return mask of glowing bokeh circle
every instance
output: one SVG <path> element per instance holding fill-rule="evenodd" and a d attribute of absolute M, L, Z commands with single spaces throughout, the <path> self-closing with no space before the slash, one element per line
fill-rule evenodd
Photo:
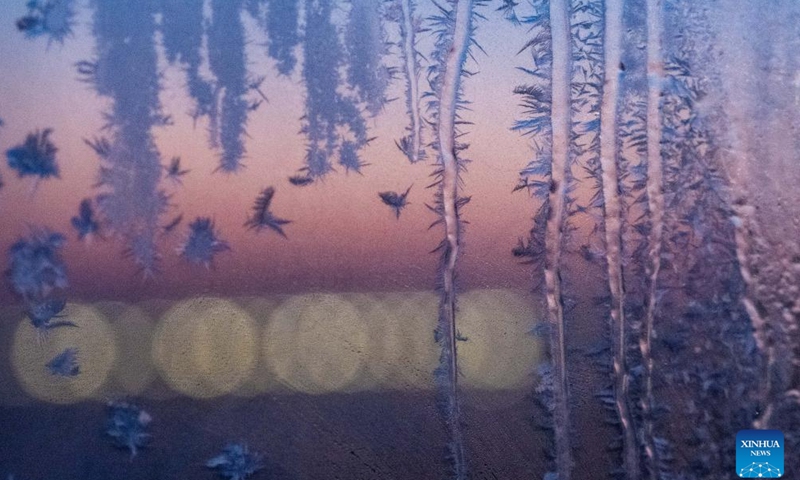
<path fill-rule="evenodd" d="M 199 297 L 180 302 L 163 315 L 155 334 L 152 349 L 152 357 L 162 376 L 171 387 L 181 393 L 197 398 L 211 398 L 231 393 L 247 381 L 256 363 L 257 355 L 257 326 L 247 312 L 231 301 L 217 298 Z"/>
<path fill-rule="evenodd" d="M 25 391 L 29 394 L 43 401 L 59 404 L 71 404 L 90 398 L 104 385 L 116 360 L 117 348 L 115 334 L 105 317 L 95 308 L 85 305 L 69 303 L 65 308 L 66 320 L 75 323 L 77 327 L 60 327 L 52 330 L 40 341 L 38 333 L 27 317 L 21 319 L 15 332 L 12 350 L 12 362 L 15 373 Z M 80 372 L 76 377 L 61 377 L 52 375 L 46 365 L 54 357 L 69 347 L 77 349 Z"/>

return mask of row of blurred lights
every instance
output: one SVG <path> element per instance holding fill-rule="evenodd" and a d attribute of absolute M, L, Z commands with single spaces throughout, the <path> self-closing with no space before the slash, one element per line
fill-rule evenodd
<path fill-rule="evenodd" d="M 386 294 L 311 294 L 275 299 L 266 298 L 230 299 L 199 297 L 160 307 L 152 303 L 125 305 L 116 303 L 68 304 L 67 315 L 78 327 L 53 330 L 44 341 L 37 341 L 37 332 L 17 310 L 18 322 L 3 325 L 16 325 L 10 359 L 15 379 L 28 395 L 52 403 L 72 403 L 87 399 L 123 395 L 152 396 L 181 394 L 197 398 L 211 398 L 228 394 L 251 396 L 266 392 L 318 394 L 378 390 L 416 390 L 433 388 L 432 374 L 440 352 L 433 340 L 439 298 L 431 293 L 408 293 Z M 487 390 L 528 390 L 540 351 L 538 340 L 528 334 L 537 315 L 531 298 L 518 292 L 503 290 L 476 290 L 464 293 L 459 300 L 459 331 L 467 340 L 458 344 L 463 386 Z M 63 378 L 50 375 L 44 364 L 67 346 L 77 347 L 81 373 L 77 377 Z"/>

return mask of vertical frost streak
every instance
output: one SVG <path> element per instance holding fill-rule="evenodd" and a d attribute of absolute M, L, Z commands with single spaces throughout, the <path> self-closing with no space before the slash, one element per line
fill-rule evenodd
<path fill-rule="evenodd" d="M 97 58 L 95 62 L 83 62 L 86 79 L 92 83 L 97 93 L 111 100 L 110 111 L 105 114 L 108 121 L 105 129 L 110 131 L 110 140 L 101 138 L 90 144 L 102 161 L 97 184 L 102 190 L 97 197 L 98 208 L 107 219 L 110 229 L 126 240 L 128 253 L 146 276 L 155 274 L 160 256 L 157 247 L 158 219 L 167 207 L 167 196 L 159 186 L 162 173 L 159 154 L 153 132 L 154 127 L 164 125 L 165 120 L 159 100 L 160 86 L 154 35 L 156 30 L 153 7 L 150 3 L 120 2 L 103 0 L 95 2 L 93 28 L 96 41 Z"/>
<path fill-rule="evenodd" d="M 413 164 L 421 159 L 422 146 L 421 141 L 421 125 L 418 64 L 416 46 L 416 31 L 412 0 L 400 0 L 402 14 L 401 25 L 402 49 L 404 64 L 404 71 L 407 83 L 407 105 L 411 118 L 411 123 L 409 127 L 410 149 L 406 152 L 409 159 Z"/>
<path fill-rule="evenodd" d="M 617 165 L 618 142 L 617 137 L 617 114 L 621 55 L 622 9 L 622 0 L 605 0 L 604 61 L 605 69 L 603 94 L 601 108 L 600 143 L 601 153 L 600 157 L 605 214 L 604 219 L 607 269 L 611 301 L 614 389 L 616 407 L 622 429 L 624 469 L 629 479 L 638 478 L 639 473 L 637 444 L 628 402 L 629 392 L 629 380 L 625 358 L 627 341 L 626 322 L 624 311 L 625 297 L 621 253 L 621 214 Z"/>
<path fill-rule="evenodd" d="M 735 5 L 739 8 L 730 8 L 723 17 L 730 32 L 724 32 L 722 37 L 726 50 L 733 53 L 732 58 L 723 64 L 727 66 L 723 79 L 728 99 L 726 114 L 729 120 L 728 124 L 730 148 L 729 153 L 730 169 L 733 173 L 731 184 L 737 198 L 732 207 L 735 213 L 734 234 L 739 271 L 745 284 L 745 290 L 741 300 L 753 327 L 753 336 L 758 350 L 764 355 L 766 362 L 761 388 L 762 413 L 754 420 L 753 429 L 769 429 L 776 393 L 772 383 L 773 373 L 778 362 L 773 328 L 765 315 L 757 309 L 759 280 L 755 272 L 766 270 L 764 259 L 760 258 L 759 252 L 763 238 L 759 230 L 755 208 L 749 204 L 753 197 L 748 186 L 748 174 L 737 174 L 740 166 L 745 165 L 752 151 L 763 152 L 764 148 L 753 141 L 751 135 L 744 126 L 749 125 L 754 115 L 759 115 L 749 91 L 753 91 L 757 80 L 747 78 L 752 74 L 742 70 L 731 60 L 736 57 L 742 64 L 758 64 L 754 46 L 739 35 L 730 33 L 752 28 L 745 19 L 759 18 L 751 6 Z M 765 118 L 757 118 L 757 123 L 765 122 Z M 763 87 L 758 93 L 765 94 Z"/>
<path fill-rule="evenodd" d="M 555 406 L 553 415 L 556 450 L 556 467 L 559 480 L 570 480 L 572 464 L 569 434 L 568 389 L 566 367 L 565 329 L 560 276 L 560 266 L 564 220 L 564 206 L 567 172 L 569 160 L 571 121 L 570 105 L 571 51 L 569 8 L 569 0 L 555 0 L 550 3 L 553 66 L 552 71 L 552 163 L 552 183 L 549 197 L 550 217 L 546 227 L 546 252 L 545 275 L 549 321 L 551 325 L 552 349 L 555 383 L 554 394 Z"/>
<path fill-rule="evenodd" d="M 458 398 L 457 334 L 455 304 L 455 271 L 459 248 L 458 189 L 459 168 L 456 153 L 456 123 L 461 77 L 471 41 L 473 0 L 459 0 L 454 4 L 455 20 L 451 47 L 445 56 L 440 90 L 437 127 L 437 139 L 442 168 L 442 177 L 441 186 L 446 242 L 442 284 L 444 293 L 440 322 L 445 323 L 440 330 L 445 336 L 442 340 L 444 353 L 449 350 L 449 364 L 447 370 L 450 405 L 447 422 L 450 429 L 451 450 L 456 479 L 466 478 L 466 462 L 460 426 L 460 410 Z"/>
<path fill-rule="evenodd" d="M 653 416 L 653 360 L 651 352 L 655 312 L 657 305 L 657 281 L 661 265 L 661 258 L 664 206 L 662 160 L 661 152 L 662 122 L 660 108 L 664 70 L 661 48 L 662 38 L 662 0 L 647 0 L 647 72 L 648 88 L 647 111 L 647 176 L 646 189 L 651 226 L 648 242 L 649 246 L 648 263 L 646 269 L 649 285 L 646 314 L 640 346 L 644 368 L 643 376 L 644 390 L 641 403 L 644 426 L 645 453 L 649 464 L 649 474 L 652 479 L 658 478 L 658 459 L 653 437 L 654 433 Z"/>

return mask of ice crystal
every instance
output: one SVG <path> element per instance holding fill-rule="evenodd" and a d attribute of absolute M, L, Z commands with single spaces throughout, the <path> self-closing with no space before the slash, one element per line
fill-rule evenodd
<path fill-rule="evenodd" d="M 29 237 L 19 239 L 9 249 L 8 253 L 10 266 L 7 272 L 8 277 L 15 292 L 27 300 L 44 299 L 54 288 L 65 288 L 67 284 L 66 270 L 60 252 L 67 240 L 62 234 L 43 229 L 34 229 Z"/>
<path fill-rule="evenodd" d="M 59 167 L 55 156 L 58 150 L 49 138 L 52 131 L 50 128 L 28 134 L 24 143 L 7 150 L 6 154 L 9 167 L 17 171 L 20 178 L 27 176 L 33 176 L 43 179 L 51 177 L 59 178 Z"/>
<path fill-rule="evenodd" d="M 207 217 L 199 217 L 189 224 L 189 233 L 183 245 L 178 249 L 178 253 L 187 261 L 191 264 L 204 266 L 209 269 L 216 254 L 226 251 L 230 249 L 229 245 L 224 241 L 219 238 L 218 233 L 215 229 L 213 221 Z"/>
<path fill-rule="evenodd" d="M 66 301 L 62 299 L 47 299 L 45 300 L 36 300 L 31 302 L 27 308 L 27 314 L 33 326 L 37 331 L 40 338 L 44 338 L 48 331 L 56 328 L 65 327 L 78 327 L 75 323 L 65 320 L 54 321 L 54 319 L 64 318 L 66 315 L 62 313 L 66 305 Z"/>
<path fill-rule="evenodd" d="M 263 468 L 261 455 L 255 452 L 251 452 L 246 444 L 234 443 L 226 445 L 221 454 L 205 462 L 207 467 L 215 470 L 219 476 L 233 480 L 244 480 Z"/>
<path fill-rule="evenodd" d="M 172 231 L 181 223 L 183 219 L 183 215 L 179 214 L 168 223 L 162 227 L 162 231 L 166 234 L 171 232 Z"/>
<path fill-rule="evenodd" d="M 138 454 L 138 450 L 149 443 L 151 436 L 146 430 L 152 419 L 150 415 L 145 411 L 134 405 L 124 402 L 111 402 L 108 404 L 109 410 L 109 416 L 106 428 L 106 434 L 110 436 L 118 448 L 129 449 L 131 461 Z"/>
<path fill-rule="evenodd" d="M 176 156 L 172 158 L 169 165 L 164 167 L 165 169 L 165 177 L 174 183 L 179 185 L 182 184 L 181 177 L 189 173 L 190 170 L 181 168 L 181 158 Z"/>
<path fill-rule="evenodd" d="M 98 233 L 99 229 L 99 223 L 95 215 L 90 199 L 83 199 L 80 204 L 78 215 L 71 218 L 71 223 L 77 232 L 79 240 L 83 240 L 86 238 L 91 238 L 91 236 Z"/>
<path fill-rule="evenodd" d="M 285 238 L 287 238 L 283 230 L 282 226 L 291 222 L 287 220 L 276 217 L 273 213 L 269 211 L 271 203 L 276 190 L 272 187 L 268 187 L 263 189 L 257 198 L 252 208 L 253 212 L 251 216 L 244 225 L 250 229 L 259 232 L 266 228 L 270 229 L 274 231 Z"/>
<path fill-rule="evenodd" d="M 305 186 L 309 185 L 314 182 L 314 178 L 304 175 L 296 175 L 289 177 L 289 181 L 292 185 L 299 186 Z"/>
<path fill-rule="evenodd" d="M 378 194 L 382 202 L 392 208 L 396 214 L 396 218 L 399 218 L 402 209 L 403 209 L 408 205 L 407 199 L 411 186 L 402 194 L 392 191 L 381 192 Z"/>
<path fill-rule="evenodd" d="M 80 372 L 80 368 L 77 359 L 77 349 L 73 348 L 67 348 L 52 359 L 47 365 L 47 367 L 52 375 L 63 377 L 72 377 L 77 376 Z"/>
<path fill-rule="evenodd" d="M 63 43 L 66 38 L 72 35 L 73 31 L 75 12 L 73 4 L 75 0 L 29 0 L 26 4 L 28 11 L 26 15 L 18 19 L 16 23 L 17 28 L 29 37 L 48 36 L 48 43 L 55 41 Z"/>

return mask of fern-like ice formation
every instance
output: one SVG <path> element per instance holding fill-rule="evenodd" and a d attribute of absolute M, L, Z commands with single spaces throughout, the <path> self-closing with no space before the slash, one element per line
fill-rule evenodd
<path fill-rule="evenodd" d="M 203 42 L 206 37 L 205 33 L 203 8 L 204 0 L 162 0 L 161 5 L 162 20 L 161 27 L 164 48 L 167 60 L 172 64 L 179 64 L 185 72 L 187 81 L 188 93 L 194 104 L 194 108 L 190 115 L 196 120 L 201 117 L 211 117 L 216 114 L 216 105 L 213 86 L 210 80 L 203 77 L 200 72 L 203 64 Z"/>
<path fill-rule="evenodd" d="M 347 58 L 347 82 L 367 111 L 373 117 L 382 112 L 387 100 L 387 90 L 394 75 L 394 69 L 384 64 L 384 58 L 389 52 L 389 44 L 384 26 L 384 7 L 382 2 L 371 0 L 350 0 L 350 9 L 348 21 L 345 31 L 345 42 Z"/>
<path fill-rule="evenodd" d="M 222 150 L 218 170 L 225 172 L 236 172 L 240 170 L 245 153 L 244 139 L 249 105 L 246 96 L 249 90 L 245 51 L 245 34 L 241 16 L 241 12 L 244 0 L 211 0 L 212 19 L 208 32 L 208 48 L 209 66 L 216 79 L 214 87 L 214 102 L 216 111 L 212 113 L 210 131 L 212 146 L 220 146 Z"/>
<path fill-rule="evenodd" d="M 443 224 L 445 237 L 437 249 L 442 251 L 440 287 L 441 295 L 436 338 L 441 347 L 440 362 L 435 374 L 440 391 L 440 404 L 450 438 L 449 455 L 455 479 L 467 479 L 467 463 L 461 421 L 458 382 L 459 373 L 457 351 L 458 334 L 456 316 L 456 271 L 461 243 L 462 225 L 460 210 L 470 199 L 460 195 L 461 172 L 466 161 L 458 154 L 468 146 L 457 141 L 462 132 L 457 126 L 462 122 L 460 112 L 466 103 L 462 97 L 462 79 L 471 73 L 464 68 L 472 47 L 477 45 L 474 40 L 476 7 L 486 3 L 479 0 L 453 0 L 440 7 L 438 13 L 430 18 L 435 33 L 435 43 L 427 78 L 431 87 L 429 108 L 432 112 L 432 122 L 435 135 L 434 147 L 437 152 L 438 162 L 434 184 L 437 188 L 435 206 L 431 209 L 441 217 L 435 224 Z"/>
<path fill-rule="evenodd" d="M 664 214 L 662 153 L 662 128 L 661 103 L 663 76 L 662 37 L 662 0 L 647 0 L 646 18 L 647 22 L 647 107 L 646 124 L 647 170 L 646 190 L 650 220 L 648 240 L 648 258 L 646 264 L 647 286 L 646 311 L 640 338 L 640 348 L 643 366 L 643 390 L 641 394 L 641 402 L 644 450 L 647 462 L 647 470 L 651 480 L 656 480 L 667 467 L 663 464 L 665 455 L 664 446 L 658 446 L 654 424 L 655 405 L 653 379 L 654 360 L 652 352 L 656 313 L 658 305 L 658 279 L 661 267 Z"/>
<path fill-rule="evenodd" d="M 297 61 L 294 50 L 300 42 L 298 28 L 299 0 L 247 0 L 247 8 L 250 13 L 257 21 L 259 26 L 266 34 L 268 38 L 267 50 L 269 56 L 277 62 L 277 70 L 282 75 L 290 75 L 294 70 Z"/>
<path fill-rule="evenodd" d="M 567 206 L 570 202 L 570 161 L 572 117 L 570 82 L 572 71 L 572 54 L 569 9 L 568 1 L 531 0 L 532 13 L 519 20 L 510 3 L 506 6 L 505 17 L 530 26 L 531 37 L 520 51 L 529 51 L 533 64 L 520 68 L 530 75 L 530 84 L 517 87 L 515 93 L 521 96 L 524 117 L 514 123 L 513 129 L 531 138 L 534 146 L 534 157 L 520 173 L 520 183 L 514 190 L 526 190 L 541 203 L 534 217 L 534 223 L 527 241 L 521 240 L 513 252 L 515 256 L 528 258 L 537 273 L 544 278 L 547 320 L 539 330 L 548 337 L 550 361 L 539 369 L 539 385 L 537 392 L 549 418 L 541 422 L 544 429 L 553 433 L 554 449 L 548 452 L 554 462 L 544 478 L 570 479 L 573 462 L 569 436 L 569 411 L 566 360 L 566 331 L 560 267 L 566 222 Z"/>
<path fill-rule="evenodd" d="M 762 357 L 752 337 L 752 326 L 741 301 L 745 286 L 736 258 L 735 228 L 730 219 L 733 213 L 721 150 L 720 115 L 710 97 L 719 84 L 718 56 L 712 47 L 715 42 L 707 11 L 696 4 L 668 2 L 663 11 L 664 31 L 683 31 L 683 36 L 663 38 L 664 77 L 660 106 L 662 122 L 661 153 L 664 200 L 661 268 L 656 291 L 657 323 L 654 350 L 654 399 L 682 391 L 687 400 L 656 420 L 659 431 L 672 433 L 653 438 L 657 449 L 694 442 L 697 446 L 692 460 L 674 459 L 672 471 L 690 473 L 698 478 L 716 478 L 734 468 L 734 446 L 723 440 L 750 426 L 758 407 L 758 379 Z M 671 425 L 686 421 L 686 428 L 678 429 Z M 658 322 L 659 317 L 670 321 Z"/>
<path fill-rule="evenodd" d="M 400 150 L 404 153 L 411 163 L 415 163 L 425 159 L 425 155 L 422 137 L 423 119 L 421 109 L 421 92 L 420 88 L 421 56 L 417 48 L 417 36 L 423 31 L 421 18 L 416 13 L 417 5 L 415 0 L 393 0 L 390 5 L 390 16 L 398 22 L 400 31 L 399 49 L 402 62 L 402 69 L 405 86 L 405 95 L 406 113 L 409 118 L 409 123 L 406 129 L 406 134 L 396 144 Z"/>
<path fill-rule="evenodd" d="M 307 139 L 305 165 L 300 169 L 302 177 L 312 181 L 322 179 L 334 170 L 333 159 L 338 156 L 339 163 L 347 170 L 359 172 L 364 163 L 360 157 L 360 150 L 368 143 L 366 123 L 355 97 L 343 91 L 340 71 L 345 64 L 344 49 L 332 19 L 334 5 L 332 0 L 305 0 L 306 27 L 303 42 L 303 78 L 306 88 L 305 111 L 302 130 Z"/>
<path fill-rule="evenodd" d="M 611 303 L 610 315 L 612 326 L 613 381 L 614 401 L 622 432 L 623 466 L 627 479 L 632 480 L 639 478 L 639 450 L 630 402 L 629 387 L 630 382 L 627 357 L 628 343 L 628 327 L 625 312 L 625 288 L 623 275 L 622 216 L 618 167 L 618 116 L 623 20 L 623 0 L 606 0 L 604 6 L 603 46 L 604 52 L 604 81 L 600 111 L 600 166 L 602 170 L 602 192 L 603 196 L 606 263 Z"/>
<path fill-rule="evenodd" d="M 125 2 L 121 3 L 111 0 L 99 0 L 95 3 L 94 28 L 97 56 L 95 60 L 80 62 L 78 68 L 83 80 L 91 84 L 98 94 L 110 98 L 110 111 L 106 113 L 108 138 L 102 137 L 87 142 L 102 161 L 97 184 L 101 191 L 97 197 L 97 206 L 112 231 L 122 237 L 127 245 L 126 252 L 146 276 L 154 274 L 160 257 L 156 242 L 160 216 L 167 210 L 167 196 L 159 186 L 162 170 L 161 160 L 153 135 L 153 128 L 169 123 L 169 118 L 162 115 L 159 99 L 160 83 L 154 39 L 156 27 L 154 18 L 155 12 L 153 3 Z"/>
<path fill-rule="evenodd" d="M 571 138 L 570 80 L 572 67 L 569 10 L 569 3 L 565 0 L 555 0 L 550 3 L 549 14 L 552 54 L 551 90 L 552 154 L 551 181 L 548 202 L 549 209 L 545 232 L 545 281 L 548 318 L 551 328 L 551 352 L 554 374 L 554 401 L 553 418 L 556 452 L 556 473 L 559 480 L 571 479 L 572 455 L 569 434 L 570 422 L 568 398 L 569 393 L 566 366 L 566 326 L 564 320 L 564 300 L 562 295 L 561 268 L 565 206 L 565 198 L 568 193 L 567 187 Z"/>
<path fill-rule="evenodd" d="M 566 175 L 565 216 L 565 246 L 569 247 L 572 232 L 577 231 L 576 221 L 579 214 L 587 215 L 594 226 L 590 238 L 581 245 L 588 262 L 602 263 L 605 259 L 606 247 L 603 233 L 605 225 L 604 219 L 605 201 L 603 186 L 603 171 L 601 149 L 601 109 L 603 102 L 605 58 L 603 37 L 605 32 L 603 3 L 597 0 L 576 0 L 571 6 L 570 25 L 572 52 L 570 93 L 572 121 L 569 167 Z M 585 204 L 581 204 L 577 190 L 580 183 L 593 194 Z"/>

